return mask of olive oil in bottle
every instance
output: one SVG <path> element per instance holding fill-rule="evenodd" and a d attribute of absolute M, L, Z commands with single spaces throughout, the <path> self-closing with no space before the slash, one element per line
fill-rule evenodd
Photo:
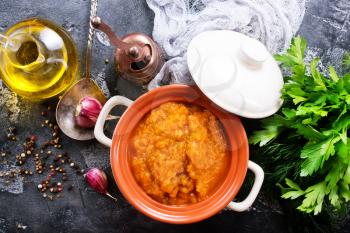
<path fill-rule="evenodd" d="M 53 23 L 47 20 L 33 18 L 18 23 L 12 26 L 5 34 L 8 41 L 1 46 L 0 51 L 0 75 L 6 85 L 13 91 L 22 96 L 31 100 L 44 100 L 56 96 L 68 88 L 75 81 L 78 76 L 78 54 L 72 38 L 64 29 Z"/>

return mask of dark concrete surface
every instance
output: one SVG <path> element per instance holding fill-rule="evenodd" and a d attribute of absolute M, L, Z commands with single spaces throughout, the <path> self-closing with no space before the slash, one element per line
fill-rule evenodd
<path fill-rule="evenodd" d="M 63 148 L 71 154 L 72 158 L 84 167 L 95 165 L 107 170 L 110 180 L 110 191 L 119 198 L 117 203 L 96 193 L 87 187 L 82 177 L 71 173 L 69 182 L 73 184 L 75 188 L 70 192 L 64 191 L 64 197 L 58 200 L 50 201 L 42 198 L 36 188 L 38 177 L 25 179 L 24 192 L 20 194 L 13 194 L 6 192 L 0 192 L 0 232 L 143 232 L 175 233 L 182 232 L 238 232 L 242 233 L 253 232 L 298 232 L 327 231 L 322 226 L 327 224 L 328 219 L 316 219 L 316 225 L 309 227 L 303 227 L 304 221 L 300 215 L 283 211 L 278 202 L 266 201 L 262 194 L 249 212 L 240 213 L 224 211 L 205 221 L 190 225 L 178 226 L 160 223 L 146 217 L 129 205 L 119 192 L 113 181 L 108 163 L 109 150 L 95 141 L 87 142 L 77 142 L 63 136 Z M 308 0 L 306 12 L 300 32 L 308 41 L 311 48 L 309 53 L 321 56 L 324 64 L 338 62 L 343 52 L 350 49 L 350 3 L 346 0 Z M 77 44 L 80 52 L 80 58 L 84 56 L 88 26 L 89 0 L 48 0 L 44 1 L 30 0 L 0 0 L 0 30 L 4 30 L 21 19 L 37 16 L 50 19 L 60 24 L 71 33 Z M 153 14 L 144 0 L 100 0 L 98 10 L 103 19 L 111 25 L 121 35 L 135 31 L 139 31 L 151 34 L 153 26 Z M 94 76 L 98 75 L 107 80 L 108 90 L 111 95 L 121 94 L 134 100 L 142 93 L 141 89 L 123 80 L 117 79 L 113 66 L 113 49 L 96 42 L 92 70 Z M 22 116 L 17 124 L 19 142 L 29 135 L 37 134 L 41 143 L 49 133 L 40 126 L 42 120 L 39 113 L 45 108 L 45 104 L 36 104 L 20 103 L 24 106 L 30 105 L 32 113 Z M 3 139 L 6 128 L 11 124 L 5 119 L 0 119 L 0 149 L 9 148 L 15 155 L 22 147 L 16 143 L 5 143 Z M 346 219 L 339 223 L 337 229 L 327 229 L 331 232 L 350 232 L 350 223 Z M 18 222 L 28 227 L 24 230 L 16 227 Z M 110 60 L 108 64 L 104 62 L 106 58 Z"/>

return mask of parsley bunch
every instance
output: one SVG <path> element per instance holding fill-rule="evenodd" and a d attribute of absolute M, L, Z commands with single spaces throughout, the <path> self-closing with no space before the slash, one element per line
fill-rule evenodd
<path fill-rule="evenodd" d="M 293 39 L 291 46 L 286 53 L 275 57 L 289 73 L 285 80 L 285 84 L 282 91 L 282 97 L 284 101 L 282 109 L 275 115 L 262 121 L 262 129 L 254 132 L 250 139 L 250 143 L 264 147 L 271 152 L 270 156 L 278 156 L 271 161 L 279 161 L 281 180 L 285 179 L 285 185 L 278 184 L 282 191 L 282 198 L 300 200 L 299 210 L 304 212 L 317 214 L 321 212 L 325 202 L 330 203 L 334 208 L 340 209 L 342 205 L 350 200 L 350 139 L 348 133 L 350 125 L 350 73 L 339 77 L 331 65 L 328 69 L 328 78 L 316 68 L 320 58 L 315 58 L 308 64 L 304 63 L 306 45 L 306 41 L 299 36 Z M 296 148 L 293 150 L 283 150 L 279 148 Z M 291 160 L 296 159 L 294 164 Z M 286 170 L 282 169 L 285 164 Z"/>

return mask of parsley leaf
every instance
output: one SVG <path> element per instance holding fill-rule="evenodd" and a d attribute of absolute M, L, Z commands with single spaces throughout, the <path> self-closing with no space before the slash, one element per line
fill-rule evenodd
<path fill-rule="evenodd" d="M 277 184 L 282 190 L 283 195 L 281 197 L 285 199 L 295 199 L 305 194 L 305 190 L 304 192 L 296 183 L 291 180 L 287 178 L 286 177 L 285 181 L 289 188 L 285 188 L 279 184 Z"/>
<path fill-rule="evenodd" d="M 278 182 L 285 180 L 286 187 L 278 184 L 282 192 L 282 198 L 289 199 L 294 199 L 300 203 L 298 209 L 303 212 L 317 214 L 321 212 L 325 200 L 328 199 L 331 206 L 339 210 L 344 202 L 350 202 L 350 141 L 348 137 L 350 125 L 350 73 L 340 76 L 336 72 L 333 66 L 328 67 L 328 78 L 318 70 L 319 58 L 315 58 L 308 64 L 304 62 L 305 57 L 306 41 L 299 36 L 293 39 L 290 47 L 285 54 L 274 56 L 288 72 L 282 92 L 282 97 L 284 101 L 283 108 L 275 115 L 262 121 L 262 129 L 254 132 L 250 138 L 250 143 L 257 144 L 261 147 L 267 148 L 263 151 L 275 153 L 266 153 L 270 156 L 274 156 L 271 160 L 276 166 L 273 176 L 284 176 L 278 178 Z M 350 53 L 346 53 L 342 65 L 350 68 Z M 276 145 L 284 145 L 287 141 L 290 149 L 276 150 Z M 292 176 L 294 181 L 290 180 L 287 176 Z M 290 152 L 297 151 L 297 155 Z"/>
<path fill-rule="evenodd" d="M 335 149 L 334 144 L 341 139 L 340 138 L 339 136 L 337 137 L 332 137 L 318 143 L 305 145 L 301 153 L 300 157 L 306 160 L 302 163 L 302 169 L 300 175 L 301 176 L 307 176 L 311 175 L 316 171 L 323 167 L 324 163 L 329 159 L 329 157 L 335 154 Z"/>
<path fill-rule="evenodd" d="M 302 203 L 298 208 L 300 210 L 309 213 L 314 212 L 315 215 L 321 212 L 322 208 L 323 201 L 325 197 L 326 193 L 326 182 L 324 181 L 311 186 L 305 190 L 305 198 Z"/>

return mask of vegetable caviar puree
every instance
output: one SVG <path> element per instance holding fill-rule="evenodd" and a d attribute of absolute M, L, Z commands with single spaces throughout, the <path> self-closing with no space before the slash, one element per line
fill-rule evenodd
<path fill-rule="evenodd" d="M 219 122 L 214 115 L 210 112 L 197 106 L 174 102 L 170 102 L 161 105 L 150 112 L 145 117 L 136 127 L 131 139 L 132 155 L 131 163 L 134 176 L 137 181 L 144 191 L 154 199 L 162 203 L 172 205 L 179 205 L 183 204 L 196 203 L 207 198 L 216 187 L 225 173 L 229 163 L 228 146 L 224 133 Z"/>

